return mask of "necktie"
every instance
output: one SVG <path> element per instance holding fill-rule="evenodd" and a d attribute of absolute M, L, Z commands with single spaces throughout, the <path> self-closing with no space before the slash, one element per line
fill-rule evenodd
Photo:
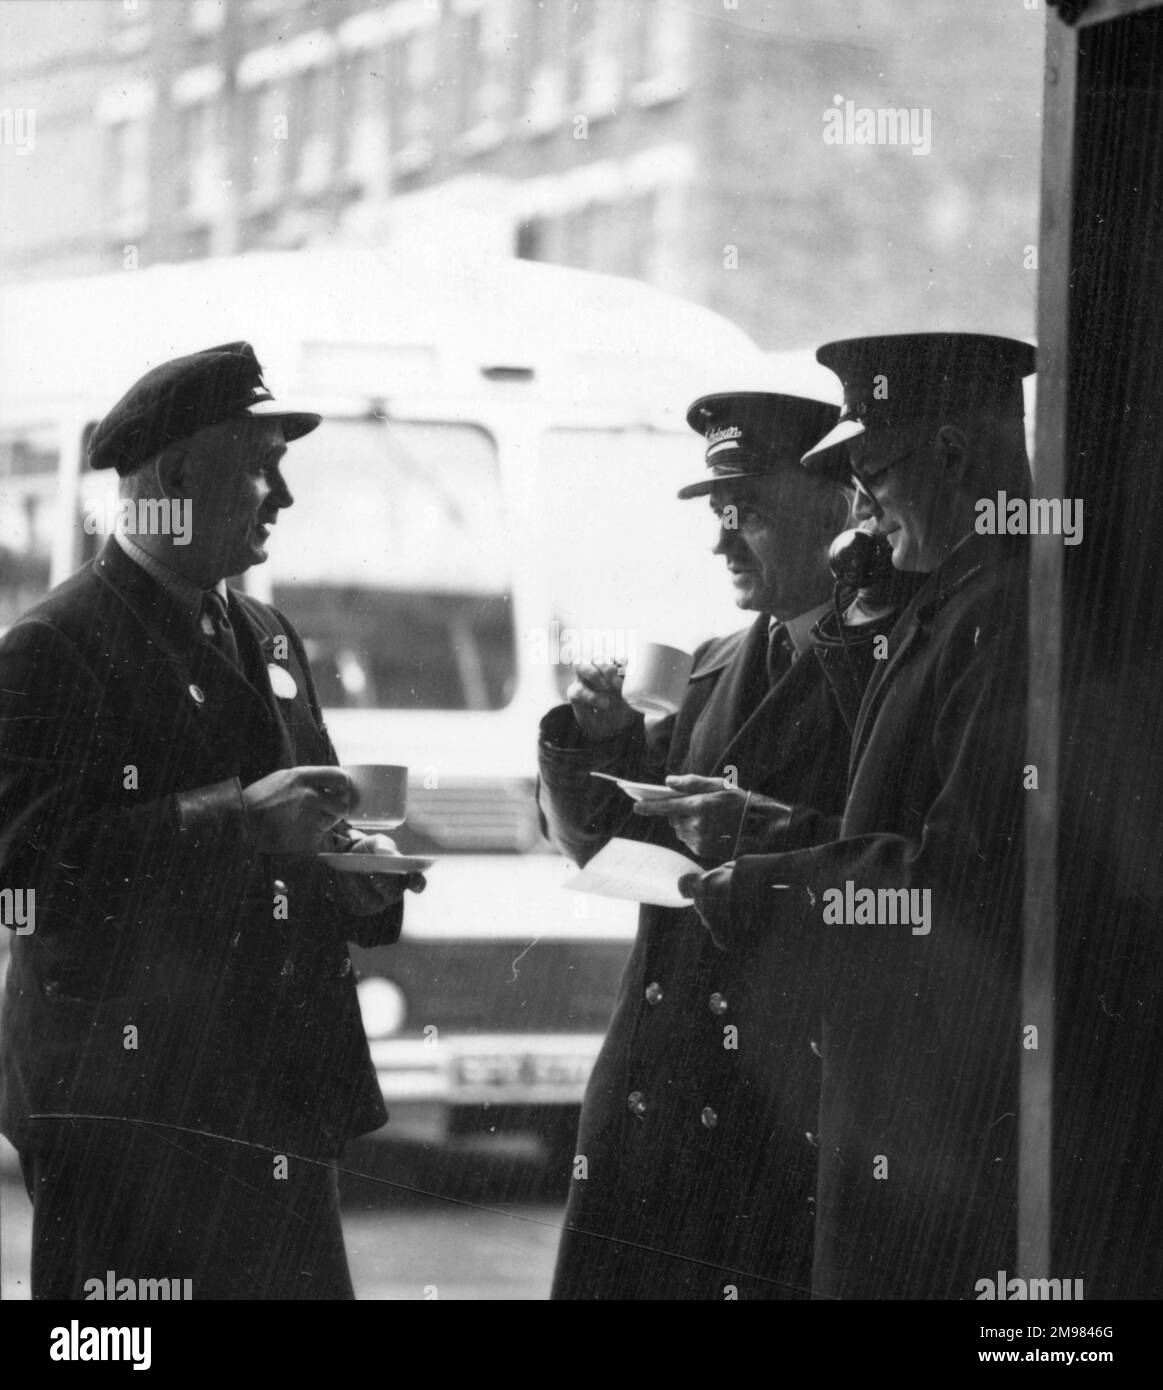
<path fill-rule="evenodd" d="M 786 629 L 781 623 L 775 623 L 770 632 L 766 663 L 769 687 L 773 687 L 780 681 L 790 668 L 793 660 L 791 648 Z"/>
<path fill-rule="evenodd" d="M 238 645 L 229 617 L 226 602 L 216 590 L 209 590 L 204 594 L 202 610 L 201 628 L 205 636 L 236 669 L 241 669 Z"/>

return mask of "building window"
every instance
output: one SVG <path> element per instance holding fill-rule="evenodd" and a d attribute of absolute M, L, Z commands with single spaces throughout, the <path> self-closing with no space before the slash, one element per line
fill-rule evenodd
<path fill-rule="evenodd" d="M 503 139 L 505 122 L 511 110 L 517 36 L 514 25 L 514 11 L 510 0 L 458 0 L 457 46 L 458 66 L 457 93 L 459 98 L 458 125 L 471 149 L 492 148 Z"/>
<path fill-rule="evenodd" d="M 433 26 L 414 31 L 402 41 L 400 52 L 403 70 L 402 108 L 399 123 L 400 145 L 393 163 L 404 173 L 427 166 L 433 158 L 436 117 L 434 90 L 438 75 L 438 32 Z"/>
<path fill-rule="evenodd" d="M 189 30 L 195 35 L 204 36 L 214 34 L 222 28 L 225 16 L 225 0 L 191 0 L 185 12 Z"/>
<path fill-rule="evenodd" d="M 149 168 L 149 122 L 144 119 L 128 119 L 109 125 L 111 181 L 111 217 L 118 235 L 136 235 L 145 229 L 148 220 Z"/>
<path fill-rule="evenodd" d="M 635 16 L 636 32 L 633 47 L 636 71 L 632 98 L 640 106 L 653 105 L 682 96 L 689 84 L 690 44 L 690 15 L 672 4 L 646 6 Z"/>
<path fill-rule="evenodd" d="M 568 7 L 555 0 L 527 0 L 526 26 L 526 128 L 533 134 L 551 129 L 561 121 L 564 113 L 565 91 L 565 61 L 564 22 L 568 17 Z"/>
<path fill-rule="evenodd" d="M 55 436 L 48 429 L 0 436 L 0 635 L 45 594 L 49 586 L 53 540 L 59 523 L 58 446 Z"/>
<path fill-rule="evenodd" d="M 251 90 L 248 97 L 249 112 L 250 192 L 255 201 L 266 201 L 276 197 L 284 182 L 284 167 L 290 127 L 284 91 L 276 86 L 260 86 Z"/>
<path fill-rule="evenodd" d="M 112 16 L 113 31 L 111 36 L 113 49 L 118 56 L 125 57 L 141 53 L 149 47 L 151 36 L 151 0 L 122 0 L 119 4 L 107 7 L 105 12 Z"/>
<path fill-rule="evenodd" d="M 182 109 L 179 114 L 183 178 L 182 199 L 183 211 L 196 220 L 214 220 L 222 211 L 225 203 L 224 186 L 225 173 L 219 136 L 217 107 L 211 102 L 199 102 Z"/>
<path fill-rule="evenodd" d="M 342 125 L 345 143 L 344 171 L 352 182 L 372 192 L 384 191 L 388 156 L 389 81 L 387 75 L 387 52 L 381 49 L 354 53 L 349 63 L 341 94 L 346 115 Z"/>
<path fill-rule="evenodd" d="M 325 190 L 331 181 L 333 150 L 332 130 L 334 70 L 329 66 L 311 67 L 302 72 L 296 80 L 297 109 L 292 112 L 292 126 L 289 135 L 296 157 L 296 185 L 300 192 L 310 195 Z"/>
<path fill-rule="evenodd" d="M 681 270 L 689 209 L 688 192 L 696 167 L 693 151 L 686 144 L 666 144 L 642 150 L 622 162 L 602 161 L 526 182 L 512 204 L 518 256 L 630 276 L 673 287 Z"/>
<path fill-rule="evenodd" d="M 514 252 L 516 257 L 535 261 L 544 259 L 545 223 L 542 218 L 529 218 L 519 224 L 516 233 Z"/>
<path fill-rule="evenodd" d="M 615 0 L 592 0 L 587 4 L 578 6 L 573 14 L 570 47 L 573 66 L 572 97 L 581 112 L 591 116 L 610 114 L 616 106 L 621 96 L 623 54 L 625 41 L 624 24 L 627 14 L 626 7 Z"/>

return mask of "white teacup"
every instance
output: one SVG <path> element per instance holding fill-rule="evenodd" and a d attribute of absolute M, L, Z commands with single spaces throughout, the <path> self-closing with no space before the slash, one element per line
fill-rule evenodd
<path fill-rule="evenodd" d="M 645 714 L 666 715 L 676 713 L 685 694 L 693 666 L 693 656 L 679 649 L 661 644 L 647 642 L 638 645 L 629 663 L 622 686 L 622 695 L 628 704 Z"/>
<path fill-rule="evenodd" d="M 403 824 L 406 816 L 408 767 L 400 765 L 379 764 L 343 765 L 358 793 L 358 801 L 347 819 L 358 828 L 377 832 L 391 829 Z"/>

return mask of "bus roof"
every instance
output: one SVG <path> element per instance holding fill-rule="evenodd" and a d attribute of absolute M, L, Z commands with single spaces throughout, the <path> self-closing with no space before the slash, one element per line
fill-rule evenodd
<path fill-rule="evenodd" d="M 159 362 L 220 342 L 245 339 L 253 343 L 275 396 L 324 391 L 389 403 L 394 395 L 467 396 L 524 384 L 547 398 L 609 400 L 614 393 L 639 402 L 644 417 L 663 411 L 680 423 L 687 403 L 700 393 L 731 389 L 775 389 L 768 361 L 748 335 L 713 311 L 625 278 L 519 260 L 486 260 L 435 268 L 385 250 L 263 252 L 60 282 L 45 282 L 0 290 L 0 369 L 6 413 L 73 400 L 100 414 L 140 375 Z"/>

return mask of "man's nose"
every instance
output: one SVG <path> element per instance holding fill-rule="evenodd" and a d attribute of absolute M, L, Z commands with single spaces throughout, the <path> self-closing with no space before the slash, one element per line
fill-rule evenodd
<path fill-rule="evenodd" d="M 280 509 L 290 507 L 295 502 L 284 477 L 280 471 L 276 471 L 269 478 L 270 493 L 268 499 L 271 503 Z"/>
<path fill-rule="evenodd" d="M 860 483 L 856 481 L 852 510 L 855 520 L 859 522 L 871 518 L 879 518 L 882 514 L 882 510 L 875 499 Z"/>
<path fill-rule="evenodd" d="M 712 550 L 713 555 L 727 555 L 738 548 L 741 543 L 741 536 L 737 525 L 729 525 L 725 519 L 720 521 L 717 540 Z"/>

